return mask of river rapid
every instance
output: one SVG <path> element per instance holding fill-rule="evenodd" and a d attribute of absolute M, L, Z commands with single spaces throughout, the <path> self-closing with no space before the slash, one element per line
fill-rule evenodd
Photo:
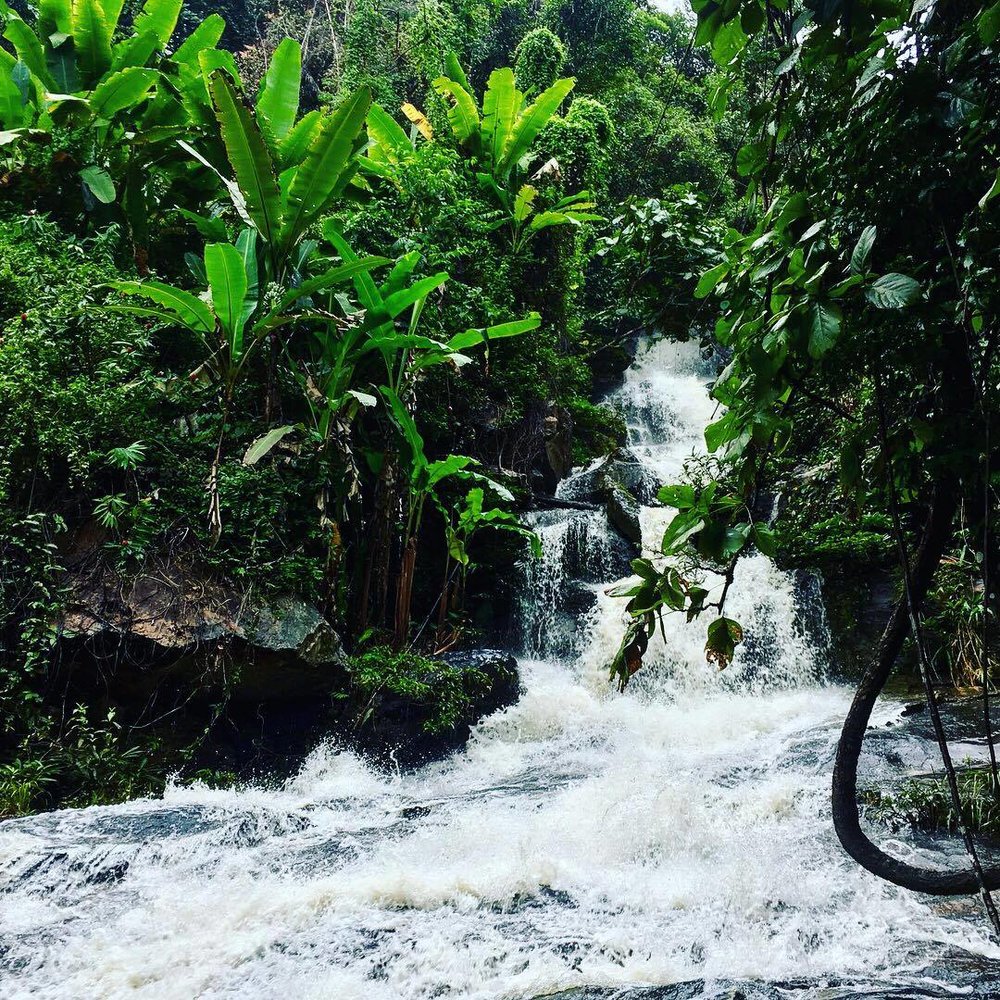
<path fill-rule="evenodd" d="M 742 561 L 726 608 L 748 631 L 735 663 L 722 674 L 704 661 L 704 624 L 672 616 L 625 695 L 609 686 L 606 666 L 621 636 L 622 604 L 606 592 L 622 569 L 623 551 L 603 512 L 563 511 L 532 515 L 544 547 L 543 560 L 525 569 L 520 635 L 523 692 L 518 704 L 481 722 L 465 752 L 408 773 L 386 774 L 334 746 L 318 746 L 298 775 L 277 787 L 170 787 L 162 799 L 42 815 L 0 824 L 0 998 L 71 998 L 407 1000 L 446 998 L 525 1000 L 566 990 L 574 1000 L 676 1000 L 690 997 L 807 998 L 1000 996 L 1000 948 L 990 942 L 976 900 L 933 900 L 887 886 L 857 868 L 840 850 L 830 825 L 829 782 L 839 726 L 852 695 L 828 662 L 817 581 L 782 573 L 759 554 Z M 629 422 L 630 446 L 654 482 L 676 477 L 712 415 L 703 364 L 694 345 L 661 344 L 641 353 L 615 396 Z M 886 700 L 877 708 L 863 770 L 869 781 L 935 765 L 933 745 L 902 718 L 902 705 Z M 941 846 L 881 830 L 891 850 L 940 865 Z M 669 513 L 654 506 L 643 510 L 643 544 L 653 546 Z M 579 470 L 560 490 L 569 498 L 589 470 Z"/>

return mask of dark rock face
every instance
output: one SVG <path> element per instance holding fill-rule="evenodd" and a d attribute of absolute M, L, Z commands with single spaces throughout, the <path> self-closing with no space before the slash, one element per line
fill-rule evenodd
<path fill-rule="evenodd" d="M 383 692 L 374 699 L 359 724 L 353 706 L 354 723 L 346 726 L 345 739 L 383 765 L 414 766 L 442 756 L 463 746 L 468 740 L 472 726 L 487 716 L 516 702 L 519 696 L 520 682 L 516 658 L 507 653 L 492 648 L 444 653 L 439 659 L 444 669 L 439 673 L 427 677 L 431 690 L 430 698 L 420 699 L 393 692 Z M 431 726 L 441 702 L 444 684 L 459 685 L 469 700 L 461 712 L 446 729 Z"/>
<path fill-rule="evenodd" d="M 568 475 L 572 468 L 573 421 L 570 413 L 566 408 L 550 404 L 544 418 L 542 431 L 548 470 L 552 477 L 551 487 L 561 479 Z"/>
<path fill-rule="evenodd" d="M 607 511 L 611 523 L 622 536 L 639 549 L 642 543 L 640 517 L 640 505 L 634 496 L 623 486 L 610 478 L 607 482 Z"/>

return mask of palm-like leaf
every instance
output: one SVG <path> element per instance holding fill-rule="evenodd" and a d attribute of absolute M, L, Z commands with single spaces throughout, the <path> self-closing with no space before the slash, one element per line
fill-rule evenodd
<path fill-rule="evenodd" d="M 491 74 L 483 100 L 483 118 L 481 130 L 483 145 L 493 163 L 498 165 L 503 161 L 504 153 L 509 142 L 516 117 L 521 109 L 524 95 L 516 88 L 513 70 L 509 68 L 497 69 Z"/>
<path fill-rule="evenodd" d="M 281 197 L 268 149 L 252 114 L 237 94 L 225 73 L 218 71 L 212 74 L 210 84 L 226 152 L 245 202 L 248 215 L 268 245 L 275 245 L 280 230 L 281 212 Z"/>
<path fill-rule="evenodd" d="M 261 92 L 256 108 L 257 114 L 264 122 L 272 139 L 279 143 L 287 136 L 295 121 L 299 109 L 301 70 L 301 49 L 298 41 L 286 37 L 278 46 L 271 58 L 263 83 Z"/>
<path fill-rule="evenodd" d="M 19 60 L 25 64 L 30 72 L 49 89 L 54 89 L 54 81 L 49 71 L 41 41 L 23 20 L 15 14 L 10 15 L 3 35 L 13 45 Z"/>
<path fill-rule="evenodd" d="M 104 10 L 98 0 L 74 0 L 72 11 L 72 26 L 73 46 L 81 74 L 86 84 L 94 84 L 111 65 L 111 41 L 112 29 Z"/>
<path fill-rule="evenodd" d="M 182 6 L 184 0 L 147 0 L 140 15 L 135 19 L 135 30 L 137 34 L 151 33 L 156 36 L 162 47 L 167 45 L 175 29 Z"/>
<path fill-rule="evenodd" d="M 373 145 L 372 155 L 375 159 L 375 150 L 379 151 L 384 159 L 392 163 L 398 163 L 408 158 L 414 151 L 408 135 L 398 123 L 382 108 L 377 104 L 372 104 L 367 116 L 368 133 Z"/>
<path fill-rule="evenodd" d="M 440 77 L 433 81 L 434 89 L 443 97 L 449 98 L 448 116 L 454 133 L 460 143 L 468 143 L 479 140 L 480 132 L 480 120 L 479 111 L 474 98 L 461 84 L 446 77 Z"/>
<path fill-rule="evenodd" d="M 146 97 L 159 75 L 157 70 L 139 67 L 129 67 L 106 77 L 93 92 L 90 97 L 91 107 L 95 115 L 105 118 L 109 118 L 120 111 L 133 106 Z"/>
<path fill-rule="evenodd" d="M 204 257 L 206 275 L 212 299 L 212 306 L 222 328 L 228 337 L 231 359 L 237 361 L 242 353 L 244 317 L 244 302 L 247 290 L 247 277 L 243 258 L 238 250 L 229 244 L 214 243 L 206 245 Z"/>
<path fill-rule="evenodd" d="M 557 81 L 543 92 L 519 118 L 513 129 L 510 141 L 506 149 L 502 160 L 497 165 L 500 174 L 506 176 L 515 168 L 518 162 L 529 150 L 532 144 L 546 124 L 572 90 L 576 80 L 568 78 Z"/>
<path fill-rule="evenodd" d="M 360 136 L 371 101 L 370 89 L 362 87 L 342 102 L 335 112 L 320 125 L 301 164 L 294 172 L 287 194 L 287 204 L 283 222 L 282 241 L 285 247 L 291 247 L 308 226 L 326 209 L 333 196 L 341 189 L 361 142 Z"/>
<path fill-rule="evenodd" d="M 124 293 L 143 297 L 164 307 L 172 320 L 200 334 L 211 333 L 215 327 L 215 318 L 212 311 L 206 303 L 189 292 L 155 281 L 119 281 L 110 283 L 110 286 Z"/>

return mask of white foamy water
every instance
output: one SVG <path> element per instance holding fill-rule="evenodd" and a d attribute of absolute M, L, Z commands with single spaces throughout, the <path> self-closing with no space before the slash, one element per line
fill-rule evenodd
<path fill-rule="evenodd" d="M 607 685 L 607 663 L 621 635 L 621 604 L 605 593 L 622 560 L 601 512 L 555 512 L 538 519 L 547 557 L 528 574 L 527 592 L 550 602 L 547 616 L 527 610 L 526 645 L 536 651 L 563 646 L 565 654 L 522 662 L 524 690 L 519 703 L 481 723 L 465 753 L 399 777 L 377 772 L 353 755 L 319 747 L 297 777 L 274 789 L 170 788 L 162 800 L 39 816 L 0 825 L 0 996 L 7 998 L 311 998 L 322 999 L 530 998 L 574 987 L 616 988 L 615 997 L 642 997 L 641 987 L 700 981 L 705 992 L 657 992 L 654 996 L 729 996 L 732 981 L 786 984 L 748 997 L 962 996 L 988 982 L 998 951 L 973 906 L 939 903 L 887 886 L 859 870 L 837 847 L 829 818 L 829 781 L 835 742 L 851 691 L 825 682 L 825 662 L 814 592 L 758 555 L 741 564 L 728 609 L 748 630 L 737 662 L 721 675 L 703 659 L 704 625 L 670 617 L 642 672 L 623 696 Z M 671 479 L 694 448 L 710 410 L 695 349 L 662 345 L 640 358 L 616 396 L 628 416 L 632 446 L 657 479 Z M 874 722 L 879 727 L 899 716 L 899 706 L 886 704 Z"/>

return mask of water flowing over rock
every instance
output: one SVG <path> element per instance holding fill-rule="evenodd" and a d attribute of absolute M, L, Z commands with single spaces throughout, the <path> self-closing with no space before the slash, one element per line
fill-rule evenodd
<path fill-rule="evenodd" d="M 518 701 L 480 721 L 465 751 L 415 770 L 389 774 L 333 746 L 318 746 L 297 775 L 279 785 L 224 789 L 170 787 L 162 800 L 29 817 L 0 825 L 0 973 L 4 997 L 259 1000 L 285 996 L 345 1000 L 522 1000 L 562 993 L 565 1000 L 680 1000 L 695 997 L 758 1000 L 995 996 L 1000 948 L 989 940 L 973 901 L 931 901 L 881 883 L 856 867 L 838 848 L 829 818 L 829 773 L 850 689 L 831 682 L 816 580 L 782 572 L 760 554 L 741 562 L 726 607 L 747 631 L 734 663 L 721 673 L 704 661 L 704 624 L 668 615 L 643 668 L 621 696 L 607 682 L 608 662 L 622 636 L 623 604 L 606 591 L 628 573 L 631 550 L 602 510 L 544 510 L 531 515 L 544 547 L 541 561 L 524 566 L 519 637 L 523 691 Z M 630 452 L 657 483 L 676 478 L 714 411 L 704 389 L 710 375 L 694 346 L 662 343 L 640 353 L 611 399 L 627 416 Z M 924 734 L 910 729 L 901 704 L 886 701 L 877 711 L 866 762 L 872 776 L 932 766 L 935 750 Z M 652 555 L 670 511 L 646 505 L 639 512 L 642 546 Z M 940 847 L 882 832 L 891 849 L 941 863 Z M 567 491 L 591 470 L 577 470 L 559 486 Z"/>

